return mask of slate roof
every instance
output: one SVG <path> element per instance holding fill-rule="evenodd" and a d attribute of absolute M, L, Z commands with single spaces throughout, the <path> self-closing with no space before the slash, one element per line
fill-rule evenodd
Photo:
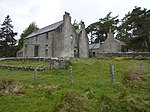
<path fill-rule="evenodd" d="M 16 53 L 19 53 L 23 52 L 24 49 L 22 48 Z"/>
<path fill-rule="evenodd" d="M 124 45 L 126 44 L 122 41 L 115 39 L 116 41 L 122 45 Z"/>
<path fill-rule="evenodd" d="M 55 23 L 42 28 L 32 33 L 28 36 L 25 38 L 29 38 L 43 33 L 48 32 L 49 32 L 56 29 L 57 28 L 62 24 L 63 24 L 63 21 L 60 21 Z"/>
<path fill-rule="evenodd" d="M 93 44 L 89 44 L 89 48 L 90 50 L 95 49 L 99 49 L 100 48 L 100 44 L 99 43 L 95 43 Z"/>
<path fill-rule="evenodd" d="M 83 30 L 80 29 L 76 29 L 76 33 L 78 34 Z"/>

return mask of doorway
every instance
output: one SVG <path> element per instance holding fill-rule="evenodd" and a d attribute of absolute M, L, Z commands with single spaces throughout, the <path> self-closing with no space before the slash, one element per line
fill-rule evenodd
<path fill-rule="evenodd" d="M 34 57 L 38 57 L 39 47 L 40 46 L 35 46 L 34 49 Z"/>

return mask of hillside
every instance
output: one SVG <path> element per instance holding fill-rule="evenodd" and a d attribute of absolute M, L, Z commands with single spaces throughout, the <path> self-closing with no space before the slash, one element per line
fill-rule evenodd
<path fill-rule="evenodd" d="M 71 59 L 72 71 L 72 81 L 70 81 L 70 66 L 66 69 L 49 70 L 41 71 L 37 71 L 37 82 L 34 82 L 34 71 L 24 71 L 16 70 L 0 69 L 0 112 L 101 112 L 125 112 L 129 111 L 136 112 L 146 112 L 150 111 L 150 93 L 149 95 L 150 87 L 150 60 L 137 60 L 122 58 L 110 58 L 106 59 Z M 32 62 L 26 62 L 30 66 L 34 65 L 35 67 L 39 66 L 43 67 L 48 63 L 38 62 Z M 110 64 L 114 64 L 114 81 L 110 81 Z M 0 64 L 12 64 L 19 65 L 23 62 L 14 62 L 0 61 Z M 22 66 L 26 66 L 26 64 L 21 64 Z"/>

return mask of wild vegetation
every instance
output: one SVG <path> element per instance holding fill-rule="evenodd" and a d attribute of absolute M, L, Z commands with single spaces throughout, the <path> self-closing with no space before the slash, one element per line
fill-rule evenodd
<path fill-rule="evenodd" d="M 87 30 L 88 35 L 89 33 L 91 43 L 97 43 L 101 42 L 105 40 L 107 36 L 107 34 L 110 28 L 111 28 L 112 32 L 116 34 L 116 38 L 126 43 L 127 44 L 126 47 L 133 50 L 134 51 L 146 52 L 150 52 L 150 24 L 149 26 L 150 18 L 150 10 L 146 9 L 147 8 L 135 7 L 133 10 L 128 12 L 123 18 L 124 19 L 118 19 L 119 16 L 112 17 L 111 14 L 113 12 L 108 13 L 105 18 L 101 18 L 97 21 L 89 25 L 86 30 Z"/>
<path fill-rule="evenodd" d="M 72 81 L 70 81 L 70 64 L 67 69 L 48 70 L 42 71 L 37 71 L 37 81 L 34 84 L 33 71 L 20 71 L 14 70 L 0 69 L 0 111 L 3 112 L 50 112 L 131 112 L 146 112 L 150 111 L 150 93 L 149 95 L 150 87 L 150 60 L 135 60 L 128 58 L 119 58 L 97 59 L 72 59 L 71 63 L 73 71 Z M 114 81 L 110 81 L 110 64 L 114 64 Z M 143 63 L 143 67 L 141 70 L 141 61 Z"/>

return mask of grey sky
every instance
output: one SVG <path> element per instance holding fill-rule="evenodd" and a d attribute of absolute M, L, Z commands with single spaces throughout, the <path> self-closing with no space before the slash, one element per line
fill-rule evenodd
<path fill-rule="evenodd" d="M 12 23 L 14 27 L 14 31 L 18 32 L 19 33 L 17 37 L 18 38 L 23 31 L 31 22 L 35 21 L 39 28 L 46 26 L 58 21 L 62 20 L 62 17 L 65 11 L 69 12 L 72 18 L 72 23 L 75 19 L 78 21 L 83 20 L 87 26 L 92 23 L 97 21 L 100 18 L 102 18 L 111 11 L 113 16 L 119 15 L 119 18 L 122 18 L 127 12 L 132 10 L 135 6 L 138 6 L 144 8 L 150 9 L 150 0 L 0 0 L 0 23 L 1 25 L 7 15 L 11 15 L 10 16 L 13 22 Z"/>

